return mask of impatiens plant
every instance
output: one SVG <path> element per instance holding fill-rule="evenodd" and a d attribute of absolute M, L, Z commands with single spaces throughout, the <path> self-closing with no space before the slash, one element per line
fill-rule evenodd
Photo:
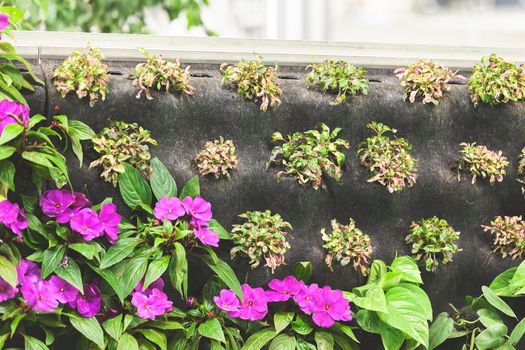
<path fill-rule="evenodd" d="M 352 315 L 349 303 L 345 298 L 342 291 L 333 289 L 328 286 L 321 287 L 314 283 L 307 286 L 308 274 L 302 274 L 303 281 L 292 275 L 286 277 L 282 280 L 274 279 L 268 285 L 269 289 L 253 288 L 246 284 L 242 284 L 243 300 L 239 299 L 232 290 L 223 289 L 215 299 L 216 305 L 225 312 L 230 319 L 236 319 L 248 321 L 248 325 L 244 331 L 249 336 L 242 348 L 246 350 L 261 349 L 319 349 L 353 349 L 358 342 L 351 327 L 343 323 L 352 320 Z M 311 266 L 306 263 L 301 263 L 303 267 L 308 265 L 311 273 Z"/>
<path fill-rule="evenodd" d="M 367 332 L 380 334 L 384 349 L 415 349 L 419 346 L 429 350 L 429 328 L 428 321 L 432 321 L 433 317 L 430 301 L 426 293 L 420 286 L 423 282 L 416 262 L 409 256 L 396 257 L 389 268 L 382 260 L 375 260 L 372 264 L 366 285 L 354 288 L 351 292 L 344 292 L 345 297 L 359 308 L 354 317 L 361 328 Z"/>
<path fill-rule="evenodd" d="M 461 173 L 465 173 L 472 176 L 471 183 L 475 184 L 478 178 L 489 178 L 491 185 L 496 182 L 501 182 L 506 174 L 506 169 L 509 164 L 507 158 L 503 155 L 501 151 L 496 152 L 488 149 L 486 146 L 478 145 L 475 143 L 463 143 L 459 144 L 464 148 L 460 152 L 462 159 L 457 163 L 456 168 L 459 182 L 461 179 Z"/>
<path fill-rule="evenodd" d="M 208 141 L 206 143 L 203 150 L 201 150 L 194 160 L 198 168 L 200 175 L 205 176 L 203 175 L 211 174 L 218 179 L 222 176 L 226 176 L 229 180 L 231 170 L 237 170 L 238 159 L 235 153 L 235 147 L 232 140 L 226 140 L 221 136 L 218 140 Z"/>
<path fill-rule="evenodd" d="M 172 91 L 181 92 L 187 95 L 195 95 L 195 89 L 189 84 L 190 72 L 190 65 L 183 69 L 178 59 L 174 62 L 165 61 L 162 57 L 150 54 L 145 49 L 141 48 L 139 50 L 146 58 L 146 62 L 138 64 L 130 75 L 133 80 L 133 85 L 137 88 L 138 92 L 136 97 L 140 98 L 142 93 L 144 92 L 148 100 L 152 100 L 151 89 L 155 89 L 159 91 L 164 90 L 168 92 Z"/>
<path fill-rule="evenodd" d="M 322 63 L 311 65 L 306 68 L 311 70 L 306 79 L 307 86 L 315 85 L 319 85 L 323 93 L 330 92 L 338 95 L 329 103 L 335 105 L 345 102 L 349 96 L 362 94 L 367 95 L 368 91 L 368 80 L 364 77 L 366 70 L 362 68 L 354 66 L 345 61 L 337 61 L 327 60 Z"/>
<path fill-rule="evenodd" d="M 421 98 L 423 104 L 430 103 L 438 105 L 439 101 L 443 96 L 444 92 L 450 90 L 449 81 L 456 79 L 466 79 L 462 76 L 457 74 L 441 64 L 428 60 L 419 60 L 418 62 L 404 67 L 397 68 L 394 72 L 397 78 L 401 80 L 401 86 L 405 89 L 402 97 L 412 103 Z"/>
<path fill-rule="evenodd" d="M 469 81 L 469 88 L 471 92 L 471 99 L 475 107 L 481 102 L 490 105 L 495 105 L 512 101 L 521 101 L 525 100 L 525 65 L 522 65 L 518 68 L 514 63 L 506 61 L 502 58 L 494 54 L 481 58 L 481 64 L 476 64 L 473 68 L 472 74 Z"/>
<path fill-rule="evenodd" d="M 453 255 L 462 250 L 454 243 L 460 238 L 460 232 L 456 231 L 450 226 L 446 220 L 435 217 L 426 219 L 422 219 L 417 222 L 412 222 L 409 233 L 406 238 L 407 244 L 411 246 L 411 252 L 415 260 L 424 263 L 425 267 L 427 271 L 435 272 L 441 264 L 446 264 L 452 261 Z"/>
<path fill-rule="evenodd" d="M 239 253 L 249 258 L 249 262 L 252 269 L 257 268 L 263 259 L 265 262 L 265 266 L 271 269 L 273 273 L 277 267 L 285 264 L 285 253 L 291 247 L 286 238 L 288 231 L 292 229 L 291 224 L 283 220 L 279 214 L 272 214 L 270 210 L 263 211 L 249 211 L 238 216 L 247 220 L 244 224 L 234 224 L 231 235 L 231 239 L 235 245 L 230 251 L 232 260 Z"/>
<path fill-rule="evenodd" d="M 417 179 L 416 160 L 412 157 L 410 153 L 412 146 L 405 138 L 399 138 L 394 135 L 394 139 L 384 134 L 389 133 L 397 134 L 397 130 L 379 122 L 372 122 L 366 126 L 377 134 L 369 138 L 360 143 L 357 154 L 360 164 L 374 175 L 367 182 L 377 182 L 386 187 L 390 193 L 404 189 L 406 186 L 410 187 L 414 185 Z"/>
<path fill-rule="evenodd" d="M 260 110 L 266 111 L 268 107 L 276 107 L 280 105 L 282 92 L 277 83 L 277 66 L 273 67 L 266 66 L 262 62 L 262 57 L 257 56 L 254 61 L 241 60 L 238 64 L 232 65 L 224 63 L 220 66 L 220 72 L 222 76 L 222 80 L 221 84 L 228 84 L 229 87 L 235 90 L 246 99 L 256 101 L 260 103 Z"/>
<path fill-rule="evenodd" d="M 15 191 L 15 184 L 16 164 L 22 163 L 31 169 L 30 178 L 40 191 L 45 180 L 54 181 L 57 186 L 61 187 L 69 182 L 69 174 L 66 159 L 57 148 L 60 144 L 60 140 L 67 139 L 77 157 L 82 164 L 83 153 L 80 141 L 90 139 L 95 133 L 84 123 L 74 120 L 70 120 L 64 115 L 54 116 L 48 126 L 41 125 L 48 119 L 40 114 L 29 117 L 30 111 L 28 107 L 22 104 L 4 99 L 0 103 L 0 199 L 6 198 L 8 190 Z"/>
<path fill-rule="evenodd" d="M 87 51 L 81 50 L 74 51 L 64 62 L 56 68 L 53 75 L 54 85 L 56 89 L 63 98 L 70 92 L 75 92 L 79 99 L 89 96 L 89 106 L 93 107 L 96 102 L 100 100 L 105 101 L 107 95 L 109 91 L 109 80 L 110 78 L 108 66 L 103 62 L 104 56 L 100 49 L 89 46 Z"/>
<path fill-rule="evenodd" d="M 152 170 L 150 163 L 151 156 L 149 146 L 157 146 L 157 141 L 151 137 L 151 132 L 143 128 L 136 123 L 128 123 L 121 121 L 111 121 L 109 126 L 105 128 L 92 139 L 94 149 L 97 153 L 102 154 L 100 158 L 90 163 L 90 168 L 101 167 L 102 169 L 101 177 L 106 181 L 111 183 L 116 187 L 119 175 L 124 172 L 124 168 L 123 164 L 127 163 L 139 170 L 142 174 L 148 178 L 151 176 Z"/>
<path fill-rule="evenodd" d="M 319 189 L 323 184 L 323 174 L 333 178 L 337 181 L 341 180 L 342 172 L 342 168 L 345 163 L 345 155 L 342 150 L 350 147 L 348 141 L 337 137 L 342 128 L 335 128 L 332 132 L 328 126 L 323 123 L 319 123 L 314 130 L 310 130 L 305 132 L 296 132 L 290 135 L 288 135 L 286 140 L 280 132 L 275 132 L 272 137 L 272 142 L 281 142 L 282 144 L 273 148 L 271 153 L 270 162 L 279 165 L 284 169 L 277 174 L 277 180 L 282 176 L 294 176 L 301 185 L 310 184 L 315 190 Z"/>
<path fill-rule="evenodd" d="M 490 225 L 483 225 L 481 226 L 485 232 L 489 232 L 494 235 L 493 244 L 493 248 L 494 252 L 499 252 L 502 256 L 504 258 L 508 256 L 513 259 L 523 259 L 525 256 L 525 221 L 523 221 L 521 216 L 497 216 L 491 221 Z"/>
<path fill-rule="evenodd" d="M 332 263 L 334 259 L 342 265 L 340 266 L 345 266 L 351 263 L 354 269 L 360 272 L 364 276 L 368 275 L 369 267 L 369 260 L 372 253 L 372 248 L 370 236 L 364 233 L 356 227 L 354 219 L 350 218 L 348 225 L 342 225 L 335 219 L 331 221 L 332 232 L 327 234 L 324 228 L 321 230 L 322 240 L 326 243 L 322 246 L 327 252 L 325 261 L 329 268 L 333 271 Z"/>

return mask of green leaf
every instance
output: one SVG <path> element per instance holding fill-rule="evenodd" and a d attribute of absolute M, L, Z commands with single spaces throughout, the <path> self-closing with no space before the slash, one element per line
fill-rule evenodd
<path fill-rule="evenodd" d="M 148 184 L 137 169 L 126 163 L 123 164 L 125 170 L 124 173 L 119 176 L 118 182 L 121 195 L 125 203 L 132 209 L 142 209 L 146 206 L 151 206 L 152 195 L 151 190 Z"/>
<path fill-rule="evenodd" d="M 73 243 L 69 245 L 68 244 L 68 248 L 73 250 L 79 253 L 85 257 L 89 260 L 93 260 L 95 256 L 101 249 L 101 248 L 97 243 L 93 242 L 84 242 L 82 243 Z"/>
<path fill-rule="evenodd" d="M 67 266 L 58 266 L 54 271 L 57 275 L 72 285 L 83 294 L 84 294 L 82 278 L 79 266 L 77 264 L 73 259 L 68 259 Z"/>
<path fill-rule="evenodd" d="M 49 348 L 41 341 L 36 338 L 30 336 L 24 335 L 24 342 L 25 350 L 49 350 Z"/>
<path fill-rule="evenodd" d="M 525 318 L 523 318 L 515 327 L 511 333 L 508 340 L 509 344 L 512 346 L 516 345 L 521 339 L 525 333 Z"/>
<path fill-rule="evenodd" d="M 198 176 L 194 176 L 196 177 L 191 178 L 184 186 L 180 194 L 179 198 L 183 199 L 184 198 L 188 196 L 192 197 L 193 198 L 200 195 L 200 185 Z"/>
<path fill-rule="evenodd" d="M 490 304 L 500 311 L 507 315 L 511 317 L 517 318 L 517 317 L 513 311 L 507 303 L 506 303 L 498 296 L 488 287 L 486 286 L 482 286 L 482 289 L 483 295 Z"/>
<path fill-rule="evenodd" d="M 359 342 L 352 329 L 350 326 L 336 322 L 332 328 L 333 329 L 340 332 L 346 336 L 354 341 L 354 342 L 359 343 Z"/>
<path fill-rule="evenodd" d="M 104 334 L 102 329 L 98 321 L 95 317 L 89 318 L 79 317 L 74 315 L 70 315 L 70 321 L 73 327 L 76 329 L 88 339 L 95 343 L 99 348 L 104 348 Z"/>
<path fill-rule="evenodd" d="M 129 295 L 142 279 L 146 271 L 148 263 L 148 257 L 133 257 L 131 258 L 120 262 L 118 268 L 124 271 L 120 280 L 120 286 L 119 291 L 122 296 L 126 297 Z"/>
<path fill-rule="evenodd" d="M 139 348 L 137 340 L 131 335 L 127 333 L 123 333 L 118 342 L 117 350 L 139 350 Z"/>
<path fill-rule="evenodd" d="M 77 136 L 79 140 L 89 140 L 93 139 L 96 135 L 94 131 L 86 124 L 80 121 L 72 119 L 74 120 L 68 120 L 69 124 L 69 133 Z"/>
<path fill-rule="evenodd" d="M 159 201 L 163 196 L 170 197 L 177 197 L 177 186 L 175 181 L 171 174 L 167 168 L 159 159 L 155 157 L 151 160 L 150 164 L 153 170 L 150 180 L 151 187 L 155 196 Z"/>
<path fill-rule="evenodd" d="M 270 344 L 268 350 L 295 350 L 297 343 L 295 336 L 290 335 L 286 334 L 280 334 L 275 337 Z"/>
<path fill-rule="evenodd" d="M 0 160 L 6 159 L 10 157 L 16 150 L 16 148 L 15 147 L 7 146 L 3 145 L 5 146 L 0 146 Z"/>
<path fill-rule="evenodd" d="M 399 272 L 402 276 L 402 280 L 413 283 L 421 284 L 423 283 L 420 272 L 416 263 L 412 257 L 405 256 L 395 258 L 390 267 L 393 272 Z"/>
<path fill-rule="evenodd" d="M 0 136 L 0 145 L 3 145 L 8 142 L 12 140 L 22 133 L 24 129 L 21 125 L 17 124 L 7 124 L 9 125 L 5 126 Z"/>
<path fill-rule="evenodd" d="M 119 315 L 113 318 L 105 320 L 102 325 L 104 329 L 114 340 L 118 341 L 123 332 L 122 319 L 122 314 L 119 314 Z"/>
<path fill-rule="evenodd" d="M 386 299 L 385 294 L 382 288 L 377 284 L 372 284 L 366 293 L 366 297 L 360 297 L 353 295 L 349 300 L 356 305 L 363 309 L 371 310 L 376 311 L 383 312 L 387 312 L 386 303 Z"/>
<path fill-rule="evenodd" d="M 296 262 L 292 270 L 292 275 L 298 279 L 303 281 L 307 283 L 312 273 L 312 266 L 311 262 Z"/>
<path fill-rule="evenodd" d="M 16 191 L 15 190 L 14 178 L 16 170 L 14 165 L 11 161 L 7 160 L 1 160 L 0 163 L 0 169 L 2 169 L 2 171 L 0 171 L 0 184 L 2 184 L 12 191 Z"/>
<path fill-rule="evenodd" d="M 23 158 L 28 161 L 46 168 L 54 168 L 53 164 L 43 153 L 35 152 L 24 151 L 22 154 L 22 158 Z"/>
<path fill-rule="evenodd" d="M 139 329 L 138 331 L 147 339 L 152 342 L 159 346 L 160 350 L 166 350 L 167 348 L 167 340 L 166 335 L 155 330 L 151 329 Z"/>
<path fill-rule="evenodd" d="M 247 339 L 244 345 L 240 350 L 260 350 L 270 341 L 278 335 L 273 328 L 265 328 L 255 333 Z"/>
<path fill-rule="evenodd" d="M 61 262 L 65 254 L 66 249 L 64 245 L 59 245 L 44 251 L 43 257 L 41 274 L 41 278 L 45 279 L 46 278 L 57 269 Z"/>
<path fill-rule="evenodd" d="M 279 333 L 287 327 L 291 322 L 292 321 L 295 314 L 294 312 L 277 312 L 274 316 L 274 324 L 276 332 Z"/>
<path fill-rule="evenodd" d="M 11 286 L 15 289 L 18 283 L 18 277 L 17 273 L 16 266 L 8 260 L 2 255 L 0 255 L 0 277 L 5 281 Z"/>
<path fill-rule="evenodd" d="M 496 324 L 486 329 L 479 334 L 475 339 L 475 343 L 478 350 L 484 350 L 495 349 L 504 344 L 506 339 L 504 337 L 507 333 L 507 327 L 503 324 Z"/>
<path fill-rule="evenodd" d="M 168 267 L 170 259 L 170 256 L 163 256 L 156 260 L 151 261 L 148 267 L 145 277 L 143 285 L 144 290 L 152 283 L 162 276 Z"/>
<path fill-rule="evenodd" d="M 211 257 L 203 255 L 198 255 L 199 258 L 220 278 L 228 287 L 234 291 L 238 298 L 242 301 L 243 299 L 241 286 L 239 281 L 232 268 L 228 264 L 223 261 L 219 259 L 215 263 Z"/>
<path fill-rule="evenodd" d="M 313 330 L 313 329 L 308 320 L 307 320 L 305 315 L 301 314 L 297 314 L 295 319 L 292 323 L 292 327 L 293 331 L 300 335 L 304 336 L 310 334 Z"/>
<path fill-rule="evenodd" d="M 216 318 L 212 318 L 199 325 L 198 329 L 198 333 L 203 336 L 212 339 L 225 343 L 225 337 L 220 322 Z"/>
<path fill-rule="evenodd" d="M 213 232 L 216 233 L 221 240 L 231 240 L 231 235 L 217 220 L 213 219 L 211 219 L 208 226 L 208 229 Z"/>
<path fill-rule="evenodd" d="M 186 256 L 186 252 L 184 246 L 178 242 L 174 243 L 175 252 L 172 256 L 169 265 L 169 275 L 172 286 L 185 298 L 187 298 L 187 292 L 188 270 L 188 264 Z"/>
<path fill-rule="evenodd" d="M 141 242 L 141 238 L 132 237 L 119 239 L 113 246 L 111 246 L 101 259 L 100 268 L 104 269 L 114 265 L 120 262 L 132 254 L 136 246 Z"/>
<path fill-rule="evenodd" d="M 121 289 L 120 280 L 111 269 L 112 268 L 104 269 L 100 269 L 90 264 L 89 263 L 90 268 L 94 271 L 106 281 L 113 289 L 119 298 L 120 301 L 123 305 L 124 301 L 124 299 L 128 296 L 124 294 Z"/>
<path fill-rule="evenodd" d="M 318 350 L 333 350 L 334 348 L 334 341 L 333 337 L 330 333 L 326 332 L 319 331 L 315 333 L 314 338 L 316 342 Z"/>
<path fill-rule="evenodd" d="M 315 345 L 312 344 L 307 342 L 302 339 L 298 338 L 300 339 L 297 339 L 297 350 L 317 350 Z"/>
<path fill-rule="evenodd" d="M 40 114 L 36 114 L 29 119 L 28 128 L 28 129 L 32 129 L 34 126 L 43 121 L 47 120 L 48 119 L 44 116 Z"/>
<path fill-rule="evenodd" d="M 479 321 L 487 328 L 495 324 L 499 324 L 503 323 L 503 322 L 501 318 L 496 311 L 491 308 L 489 309 L 481 309 L 477 310 L 477 312 L 479 316 Z"/>
<path fill-rule="evenodd" d="M 434 349 L 445 341 L 449 337 L 452 332 L 454 328 L 454 323 L 453 321 L 446 312 L 441 312 L 435 320 L 430 327 L 429 332 L 429 350 L 433 350 Z"/>

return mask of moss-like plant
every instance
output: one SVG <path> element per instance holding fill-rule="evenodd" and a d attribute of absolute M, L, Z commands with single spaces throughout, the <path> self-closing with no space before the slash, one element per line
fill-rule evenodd
<path fill-rule="evenodd" d="M 465 173 L 472 176 L 472 184 L 476 183 L 478 177 L 483 179 L 488 177 L 490 179 L 490 183 L 501 182 L 506 174 L 506 168 L 508 167 L 509 163 L 501 151 L 497 152 L 489 150 L 486 146 L 478 145 L 475 143 L 463 143 L 459 144 L 464 148 L 460 152 L 462 157 L 456 166 L 459 182 L 461 179 L 461 173 Z"/>
<path fill-rule="evenodd" d="M 481 102 L 491 105 L 495 105 L 512 101 L 521 101 L 525 100 L 525 65 L 521 65 L 519 68 L 512 62 L 506 61 L 502 58 L 494 54 L 481 58 L 481 64 L 477 64 L 473 67 L 473 71 L 469 81 L 469 86 L 471 93 L 471 99 L 475 107 Z"/>
<path fill-rule="evenodd" d="M 369 137 L 359 144 L 357 154 L 360 164 L 374 175 L 367 182 L 377 182 L 386 187 L 390 193 L 404 189 L 407 186 L 411 187 L 415 184 L 417 177 L 416 160 L 412 157 L 410 153 L 412 146 L 405 138 L 399 138 L 394 135 L 394 139 L 384 134 L 387 133 L 397 134 L 397 130 L 379 122 L 372 122 L 366 126 L 377 134 Z"/>
<path fill-rule="evenodd" d="M 104 56 L 100 49 L 89 46 L 87 51 L 81 50 L 74 51 L 61 65 L 57 67 L 53 74 L 54 86 L 63 98 L 70 92 L 74 91 L 80 100 L 88 95 L 91 107 L 100 99 L 104 101 L 109 91 L 109 73 L 108 66 L 102 62 Z"/>
<path fill-rule="evenodd" d="M 148 179 L 152 172 L 150 165 L 150 154 L 149 145 L 157 146 L 157 141 L 151 137 L 150 131 L 143 128 L 136 123 L 129 124 L 121 121 L 111 121 L 109 127 L 104 128 L 93 140 L 94 150 L 102 156 L 90 164 L 90 168 L 98 167 L 102 167 L 101 177 L 106 181 L 111 183 L 116 186 L 120 174 L 125 171 L 123 163 L 127 163 L 139 170 Z"/>
<path fill-rule="evenodd" d="M 333 271 L 332 263 L 334 259 L 342 265 L 340 266 L 346 266 L 351 263 L 353 267 L 356 271 L 360 271 L 363 276 L 367 275 L 369 271 L 369 260 L 372 253 L 372 249 L 371 240 L 369 236 L 356 227 L 354 219 L 350 218 L 348 225 L 340 225 L 336 219 L 331 220 L 332 232 L 328 234 L 324 227 L 321 231 L 322 239 L 326 243 L 322 246 L 327 252 L 325 261 L 331 271 Z"/>
<path fill-rule="evenodd" d="M 494 252 L 500 252 L 503 258 L 509 256 L 513 259 L 523 259 L 525 256 L 525 221 L 523 221 L 521 216 L 511 216 L 513 217 L 505 216 L 498 216 L 488 225 L 482 225 L 482 227 L 485 232 L 489 232 L 494 235 L 493 246 Z"/>
<path fill-rule="evenodd" d="M 203 150 L 196 156 L 194 160 L 198 168 L 201 175 L 213 174 L 218 179 L 222 176 L 230 177 L 230 170 L 237 170 L 238 159 L 235 153 L 235 147 L 232 140 L 226 140 L 221 136 L 218 140 L 208 141 L 206 143 Z"/>
<path fill-rule="evenodd" d="M 291 247 L 286 238 L 288 231 L 292 229 L 291 224 L 283 220 L 279 214 L 272 214 L 270 210 L 262 211 L 249 211 L 243 214 L 239 215 L 239 217 L 246 219 L 246 223 L 234 225 L 232 231 L 232 239 L 235 245 L 230 251 L 232 260 L 239 253 L 248 257 L 251 268 L 256 269 L 264 258 L 265 266 L 271 269 L 273 273 L 277 267 L 285 264 L 285 253 Z"/>
<path fill-rule="evenodd" d="M 431 103 L 438 105 L 439 101 L 443 96 L 444 91 L 449 91 L 450 89 L 448 82 L 453 79 L 464 79 L 464 77 L 455 73 L 448 68 L 438 63 L 428 60 L 419 60 L 419 61 L 406 67 L 401 67 L 395 70 L 396 77 L 401 80 L 401 86 L 405 88 L 403 95 L 404 100 L 408 100 L 412 103 L 421 98 L 422 104 Z"/>
<path fill-rule="evenodd" d="M 150 54 L 142 48 L 138 50 L 146 57 L 146 62 L 138 64 L 130 75 L 133 80 L 133 85 L 137 88 L 138 92 L 136 97 L 140 98 L 142 93 L 144 92 L 148 100 L 152 100 L 151 89 L 155 89 L 159 91 L 164 90 L 168 92 L 172 91 L 181 92 L 187 95 L 195 95 L 195 89 L 189 84 L 190 72 L 190 65 L 183 69 L 178 59 L 174 62 L 165 61 L 161 56 Z"/>
<path fill-rule="evenodd" d="M 362 94 L 366 95 L 368 92 L 368 80 L 364 77 L 366 70 L 362 68 L 354 66 L 345 61 L 337 61 L 327 60 L 322 63 L 311 65 L 306 68 L 312 70 L 307 77 L 306 82 L 308 86 L 313 85 L 319 85 L 321 89 L 324 93 L 328 92 L 338 94 L 329 104 L 336 105 L 345 102 L 348 96 Z"/>
<path fill-rule="evenodd" d="M 452 261 L 453 255 L 461 250 L 454 242 L 458 240 L 460 236 L 460 232 L 456 231 L 450 226 L 446 220 L 435 217 L 426 219 L 422 219 L 417 222 L 412 222 L 409 233 L 406 238 L 406 242 L 411 246 L 411 252 L 415 260 L 423 262 L 427 271 L 435 272 L 441 264 L 443 265 Z"/>
<path fill-rule="evenodd" d="M 328 126 L 323 123 L 319 123 L 314 130 L 303 132 L 296 132 L 290 135 L 289 134 L 286 140 L 280 132 L 275 132 L 272 137 L 272 142 L 282 142 L 282 145 L 274 147 L 271 154 L 270 163 L 275 163 L 281 165 L 284 169 L 277 174 L 278 179 L 282 176 L 294 176 L 301 185 L 311 183 L 316 191 L 322 184 L 323 173 L 339 181 L 342 174 L 342 168 L 345 162 L 345 156 L 341 149 L 348 149 L 349 145 L 348 141 L 337 137 L 342 128 L 335 128 L 332 132 Z"/>
<path fill-rule="evenodd" d="M 231 65 L 224 63 L 220 66 L 220 72 L 222 76 L 222 80 L 221 84 L 227 84 L 245 98 L 249 100 L 259 101 L 260 105 L 260 110 L 266 111 L 268 107 L 278 107 L 281 103 L 280 96 L 283 94 L 276 81 L 278 66 L 273 67 L 264 65 L 260 56 L 256 56 L 256 59 L 252 61 L 248 60 L 242 60 L 237 64 Z"/>

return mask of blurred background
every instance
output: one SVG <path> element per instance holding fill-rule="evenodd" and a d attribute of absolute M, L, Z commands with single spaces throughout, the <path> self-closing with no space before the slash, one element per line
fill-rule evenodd
<path fill-rule="evenodd" d="M 101 32 L 148 33 L 164 35 L 189 36 L 214 36 L 236 38 L 254 38 L 304 40 L 321 40 L 351 42 L 388 43 L 525 48 L 525 0 L 18 0 L 4 1 L 4 5 L 13 4 L 26 11 L 26 29 Z"/>

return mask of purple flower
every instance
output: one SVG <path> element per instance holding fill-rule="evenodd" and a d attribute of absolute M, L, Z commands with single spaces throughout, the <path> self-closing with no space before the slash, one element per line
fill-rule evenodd
<path fill-rule="evenodd" d="M 10 25 L 9 20 L 9 15 L 5 13 L 0 13 L 0 31 L 5 29 L 6 28 Z"/>
<path fill-rule="evenodd" d="M 12 299 L 15 297 L 17 292 L 18 292 L 18 288 L 14 288 L 4 280 L 0 277 L 0 303 L 1 303 L 7 300 Z"/>
<path fill-rule="evenodd" d="M 137 292 L 145 294 L 147 296 L 151 295 L 153 289 L 157 289 L 161 291 L 163 290 L 164 286 L 164 282 L 162 278 L 158 278 L 157 280 L 153 282 L 145 289 L 143 287 L 143 280 L 135 287 L 134 291 Z"/>
<path fill-rule="evenodd" d="M 194 228 L 194 235 L 199 239 L 202 244 L 211 246 L 216 247 L 218 247 L 219 239 L 218 235 L 214 232 L 210 231 L 208 228 L 204 227 L 198 227 Z"/>
<path fill-rule="evenodd" d="M 90 241 L 102 235 L 104 227 L 95 211 L 89 208 L 84 208 L 72 217 L 70 221 L 70 225 L 72 230 L 82 235 L 85 241 Z"/>
<path fill-rule="evenodd" d="M 59 302 L 63 304 L 67 303 L 72 302 L 76 299 L 78 294 L 78 290 L 72 285 L 67 282 L 61 278 L 57 276 L 52 276 L 49 281 L 49 287 L 51 291 L 56 297 Z"/>
<path fill-rule="evenodd" d="M 155 320 L 156 316 L 159 316 L 163 314 L 172 310 L 172 302 L 168 300 L 167 295 L 158 289 L 154 288 L 149 295 L 140 292 L 136 292 L 132 293 L 132 299 L 131 303 L 137 308 L 137 312 L 138 316 L 144 319 L 148 319 Z"/>
<path fill-rule="evenodd" d="M 27 126 L 29 118 L 29 107 L 23 104 L 16 102 L 10 101 L 6 99 L 0 101 L 0 135 L 6 126 L 10 124 L 17 124 Z M 1 27 L 2 20 L 0 16 L 0 25 Z"/>
<path fill-rule="evenodd" d="M 20 208 L 17 203 L 12 203 L 7 200 L 3 200 L 5 201 L 0 202 L 0 222 L 5 226 L 10 228 L 12 232 L 16 234 L 20 239 L 22 236 L 21 231 L 28 227 L 28 222 L 25 216 L 24 209 Z"/>
<path fill-rule="evenodd" d="M 189 195 L 182 200 L 182 204 L 185 210 L 186 214 L 190 216 L 202 225 L 206 225 L 212 218 L 211 203 L 205 201 L 202 197 L 198 196 L 192 199 Z"/>
<path fill-rule="evenodd" d="M 61 220 L 56 220 L 60 223 L 67 223 L 69 220 L 69 212 L 70 206 L 74 203 L 75 199 L 74 193 L 64 190 L 56 189 L 46 191 L 41 195 L 40 200 L 40 206 L 44 214 L 50 217 L 57 217 L 62 216 Z"/>
<path fill-rule="evenodd" d="M 265 292 L 269 302 L 286 301 L 293 297 L 301 291 L 304 285 L 304 281 L 299 281 L 293 276 L 288 276 L 281 281 L 277 279 L 273 279 L 268 285 L 271 290 Z"/>
<path fill-rule="evenodd" d="M 39 267 L 35 262 L 23 259 L 21 259 L 17 267 L 18 281 L 20 285 L 24 285 L 28 280 L 31 284 L 39 280 L 40 280 L 41 271 Z"/>
<path fill-rule="evenodd" d="M 314 323 L 321 327 L 328 328 L 332 326 L 337 321 L 348 321 L 352 319 L 349 301 L 345 298 L 340 290 L 332 290 L 328 285 L 319 290 L 313 304 L 313 314 L 312 319 Z"/>
<path fill-rule="evenodd" d="M 165 196 L 160 199 L 155 205 L 154 212 L 155 218 L 162 221 L 167 220 L 173 221 L 185 215 L 185 210 L 182 203 L 180 199 L 176 197 L 170 198 Z"/>
<path fill-rule="evenodd" d="M 76 299 L 68 303 L 70 306 L 77 309 L 78 313 L 85 317 L 89 318 L 94 316 L 100 312 L 102 303 L 100 290 L 95 283 L 84 285 L 84 295 L 78 293 Z"/>
<path fill-rule="evenodd" d="M 317 284 L 314 283 L 309 286 L 304 285 L 298 293 L 294 296 L 294 300 L 303 312 L 309 314 L 313 312 L 313 302 L 317 296 L 320 290 Z"/>
<path fill-rule="evenodd" d="M 37 311 L 44 312 L 53 312 L 58 306 L 58 302 L 57 297 L 51 289 L 48 282 L 41 279 L 34 281 L 27 278 L 20 289 L 23 297 L 31 308 Z"/>
<path fill-rule="evenodd" d="M 119 229 L 118 226 L 121 222 L 122 216 L 116 212 L 116 205 L 112 203 L 107 203 L 101 206 L 99 214 L 99 219 L 103 227 L 103 230 L 108 239 L 109 243 L 113 244 L 117 241 Z"/>
<path fill-rule="evenodd" d="M 240 311 L 240 302 L 233 290 L 228 290 L 224 289 L 220 291 L 219 296 L 215 296 L 214 299 L 215 304 L 221 309 L 227 312 L 229 317 L 239 317 Z"/>
<path fill-rule="evenodd" d="M 243 303 L 239 310 L 239 318 L 247 320 L 254 321 L 260 320 L 264 318 L 268 311 L 267 302 L 267 298 L 265 292 L 262 288 L 251 288 L 248 284 L 243 284 L 242 287 L 243 299 Z"/>

